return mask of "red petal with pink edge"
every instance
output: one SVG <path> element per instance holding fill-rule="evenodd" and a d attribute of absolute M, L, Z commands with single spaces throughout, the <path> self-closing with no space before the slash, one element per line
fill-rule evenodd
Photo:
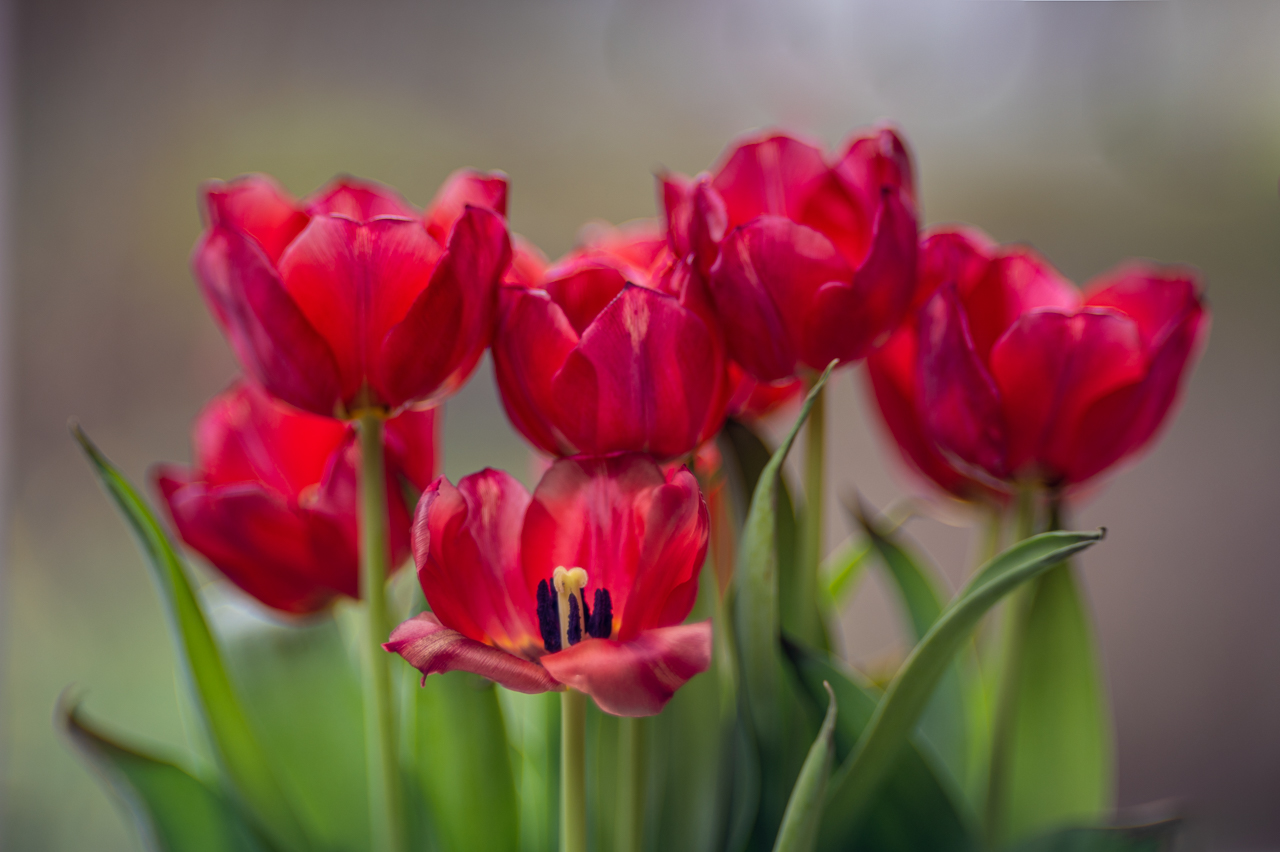
<path fill-rule="evenodd" d="M 525 517 L 522 539 L 522 556 L 526 587 L 532 594 L 541 580 L 549 579 L 557 566 L 582 567 L 588 572 L 587 600 L 598 587 L 608 589 L 612 600 L 615 626 L 614 637 L 625 641 L 644 629 L 677 623 L 686 617 L 693 601 L 689 591 L 705 558 L 709 521 L 693 475 L 680 468 L 668 478 L 652 458 L 638 453 L 603 457 L 562 459 L 553 464 L 539 483 Z"/>
<path fill-rule="evenodd" d="M 337 593 L 357 594 L 357 564 L 354 542 L 344 542 L 340 536 L 334 536 L 326 543 L 346 545 L 323 552 L 324 560 L 317 560 L 313 523 L 255 482 L 212 487 L 192 481 L 189 473 L 177 468 L 163 466 L 157 469 L 156 480 L 180 537 L 237 586 L 269 607 L 292 614 L 307 614 L 324 608 Z"/>
<path fill-rule="evenodd" d="M 554 302 L 558 305 L 577 334 L 581 335 L 602 310 L 621 292 L 628 282 L 623 273 L 615 268 L 595 262 L 574 264 L 570 269 L 558 264 L 548 275 L 543 286 Z"/>
<path fill-rule="evenodd" d="M 1113 308 L 1127 315 L 1137 323 L 1144 348 L 1152 351 L 1161 346 L 1167 336 L 1194 314 L 1202 310 L 1199 274 L 1188 267 L 1164 266 L 1143 262 L 1129 262 L 1095 279 L 1086 286 L 1086 306 Z"/>
<path fill-rule="evenodd" d="M 426 676 L 432 674 L 458 670 L 478 674 L 514 691 L 531 694 L 558 690 L 562 688 L 541 666 L 466 637 L 455 630 L 442 626 L 432 613 L 421 613 L 396 627 L 383 647 L 387 651 L 398 654 Z"/>
<path fill-rule="evenodd" d="M 691 452 L 699 442 L 710 411 L 722 389 L 723 349 L 703 319 L 671 297 L 643 287 L 629 286 L 597 316 L 552 382 L 553 397 L 557 400 L 558 424 L 570 444 L 581 452 L 594 455 L 617 451 L 644 451 L 665 459 Z"/>
<path fill-rule="evenodd" d="M 521 484 L 505 472 L 488 469 L 463 478 L 456 488 L 441 476 L 421 497 L 414 521 L 413 548 L 423 592 L 440 622 L 477 641 L 495 644 L 507 651 L 534 660 L 542 651 L 533 596 L 524 584 L 520 556 L 520 529 L 530 497 Z"/>
<path fill-rule="evenodd" d="M 452 173 L 446 180 L 425 212 L 423 222 L 428 233 L 441 246 L 447 245 L 453 228 L 467 206 L 487 209 L 504 218 L 507 214 L 508 182 L 505 174 L 498 172 L 483 172 L 472 169 L 461 169 Z"/>
<path fill-rule="evenodd" d="M 504 407 L 513 425 L 534 445 L 551 454 L 573 453 L 574 449 L 557 429 L 551 414 L 561 405 L 552 392 L 552 381 L 577 343 L 578 337 L 561 310 L 544 291 L 504 286 L 499 293 L 499 317 L 492 347 L 494 374 Z M 586 405 L 585 400 L 573 400 L 574 405 Z"/>
<path fill-rule="evenodd" d="M 391 216 L 413 219 L 418 217 L 418 211 L 397 192 L 386 185 L 342 175 L 307 198 L 303 204 L 309 215 L 316 216 L 335 214 L 357 222 L 367 222 L 379 216 Z"/>
<path fill-rule="evenodd" d="M 976 466 L 997 479 L 1006 479 L 1005 433 L 998 391 L 988 372 L 975 353 L 967 322 L 954 287 L 948 286 L 940 290 L 919 314 L 917 380 L 926 433 L 949 458 L 955 457 L 959 463 Z"/>
<path fill-rule="evenodd" d="M 373 383 L 390 406 L 441 399 L 458 389 L 473 370 L 492 337 L 499 283 L 509 264 L 511 251 L 504 221 L 495 212 L 469 206 L 453 229 L 448 250 L 437 265 L 426 290 L 418 296 L 401 322 L 392 327 L 382 342 Z"/>
<path fill-rule="evenodd" d="M 225 227 L 246 234 L 257 242 L 271 262 L 275 262 L 288 244 L 303 230 L 309 219 L 296 202 L 275 180 L 265 175 L 254 174 L 241 177 L 229 182 L 211 181 L 202 185 L 200 192 L 205 223 L 209 227 Z"/>
<path fill-rule="evenodd" d="M 385 422 L 385 440 L 390 456 L 394 461 L 393 468 L 403 474 L 418 491 L 425 490 L 435 478 L 438 465 L 438 438 L 439 409 L 408 409 Z"/>
<path fill-rule="evenodd" d="M 957 288 L 967 316 L 975 350 L 979 358 L 986 364 L 992 347 L 1018 318 L 1029 311 L 1041 308 L 1051 308 L 1071 312 L 1080 306 L 1080 293 L 1074 285 L 1061 276 L 1041 257 L 1031 249 L 1019 246 L 1011 246 L 999 250 L 988 265 L 982 278 L 967 290 Z"/>
<path fill-rule="evenodd" d="M 1165 421 L 1176 401 L 1190 366 L 1198 356 L 1208 332 L 1209 318 L 1207 311 L 1197 307 L 1166 335 L 1162 346 L 1152 355 L 1146 377 L 1142 382 L 1116 391 L 1092 404 L 1080 418 L 1073 443 L 1061 449 L 1062 457 L 1053 460 L 1071 484 L 1085 482 L 1120 460 L 1141 450 L 1148 445 Z"/>
<path fill-rule="evenodd" d="M 591 696 L 602 711 L 618 716 L 648 716 L 658 714 L 677 690 L 692 677 L 709 668 L 712 646 L 712 628 L 710 621 L 644 631 L 630 641 L 587 639 L 565 650 L 542 657 L 542 664 L 557 681 Z"/>
<path fill-rule="evenodd" d="M 884 197 L 876 215 L 870 252 L 850 281 L 836 279 L 820 287 L 806 308 L 800 358 L 813 369 L 822 371 L 833 358 L 846 363 L 862 357 L 901 321 L 913 297 L 916 286 L 917 247 L 917 227 L 914 211 L 900 192 L 889 192 Z"/>
<path fill-rule="evenodd" d="M 1065 473 L 1052 460 L 1062 458 L 1062 448 L 1073 441 L 1083 412 L 1093 403 L 1120 388 L 1142 380 L 1147 362 L 1139 341 L 1136 324 L 1122 315 L 1099 308 L 1072 315 L 1050 310 L 1032 312 L 1019 319 L 991 350 L 991 371 L 1002 397 L 1008 441 L 1007 462 L 1013 473 L 1032 472 L 1054 481 Z"/>
<path fill-rule="evenodd" d="M 961 499 L 1003 502 L 1005 495 L 969 477 L 952 467 L 926 435 L 917 402 L 916 373 L 916 359 L 917 349 L 914 328 L 904 328 L 896 332 L 884 346 L 872 352 L 867 359 L 868 388 L 883 422 L 908 465 L 944 490 Z"/>
<path fill-rule="evenodd" d="M 248 237 L 227 228 L 213 226 L 196 245 L 191 263 L 208 305 L 247 372 L 254 376 L 271 394 L 297 408 L 331 417 L 342 398 L 339 368 L 331 348 L 286 291 L 280 279 L 260 247 Z"/>
<path fill-rule="evenodd" d="M 739 226 L 760 215 L 771 215 L 794 218 L 799 215 L 805 202 L 828 171 L 823 153 L 818 147 L 783 134 L 771 134 L 738 142 L 715 172 L 711 184 L 723 201 L 727 217 L 727 229 Z"/>
<path fill-rule="evenodd" d="M 814 230 L 779 217 L 764 216 L 732 232 L 726 240 L 710 280 L 711 293 L 723 324 L 729 355 L 759 381 L 774 382 L 795 376 L 800 345 L 807 332 L 803 321 L 815 293 L 827 282 L 849 282 L 854 272 L 826 238 Z"/>

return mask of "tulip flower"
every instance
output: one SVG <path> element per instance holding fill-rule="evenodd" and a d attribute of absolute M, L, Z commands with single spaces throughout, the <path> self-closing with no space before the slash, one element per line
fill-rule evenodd
<path fill-rule="evenodd" d="M 692 179 L 672 174 L 659 178 L 672 250 L 706 277 L 714 304 L 724 328 L 730 357 L 760 382 L 777 382 L 798 376 L 804 366 L 821 372 L 833 359 L 848 363 L 861 358 L 899 323 L 909 305 L 916 282 L 917 222 L 911 163 L 903 141 L 893 130 L 883 128 L 853 137 L 831 161 L 813 144 L 777 132 L 751 137 L 734 144 L 711 173 Z"/>
<path fill-rule="evenodd" d="M 501 291 L 498 326 L 493 345 L 495 376 L 508 416 L 532 444 L 553 455 L 598 454 L 629 451 L 646 452 L 665 459 L 686 455 L 720 430 L 729 391 L 723 339 L 700 280 L 671 255 L 655 223 L 643 223 L 623 229 L 602 228 L 566 257 L 549 267 L 532 248 L 521 248 Z"/>
<path fill-rule="evenodd" d="M 765 383 L 757 381 L 734 362 L 729 362 L 729 381 L 732 391 L 727 409 L 729 416 L 742 421 L 755 421 L 765 417 L 787 404 L 798 400 L 804 389 L 803 380 L 795 378 L 775 383 Z"/>
<path fill-rule="evenodd" d="M 474 672 L 519 692 L 536 693 L 569 687 L 592 696 L 602 711 L 621 716 L 655 715 L 682 684 L 710 665 L 711 623 L 682 624 L 693 606 L 708 540 L 708 514 L 693 474 L 682 468 L 666 472 L 649 457 L 637 453 L 602 457 L 561 459 L 551 466 L 531 496 L 512 476 L 487 469 L 463 478 L 456 487 L 441 477 L 422 495 L 414 521 L 413 549 L 422 588 L 431 609 L 397 626 L 384 648 L 399 654 L 426 675 L 454 670 Z"/>
<path fill-rule="evenodd" d="M 933 233 L 924 243 L 925 292 L 918 320 L 915 387 L 901 383 L 916 405 L 881 404 L 888 420 L 905 412 L 957 471 L 997 486 L 1032 481 L 1055 489 L 1082 484 L 1148 445 L 1171 408 L 1207 333 L 1209 317 L 1194 270 L 1131 261 L 1089 283 L 1081 292 L 1028 248 L 997 247 L 973 231 L 946 230 Z"/>
<path fill-rule="evenodd" d="M 352 424 L 301 412 L 275 401 L 253 383 L 241 381 L 211 401 L 199 415 L 194 426 L 194 468 L 160 465 L 155 478 L 180 537 L 241 589 L 272 608 L 292 615 L 319 611 L 339 595 L 359 598 L 358 562 L 357 483 L 359 452 Z M 395 563 L 403 562 L 409 551 L 409 512 L 400 484 L 401 477 L 419 489 L 430 483 L 435 468 L 435 416 L 433 411 L 408 411 L 386 422 L 386 452 L 390 537 Z"/>
<path fill-rule="evenodd" d="M 311 413 L 346 418 L 371 409 L 393 410 L 441 399 L 456 390 L 470 374 L 490 340 L 498 285 L 511 255 L 505 224 L 506 181 L 502 175 L 460 171 L 451 176 L 423 214 L 385 186 L 341 177 L 303 202 L 296 202 L 268 176 L 255 175 L 208 184 L 201 190 L 205 229 L 193 252 L 193 270 L 214 316 L 246 370 L 277 398 Z"/>

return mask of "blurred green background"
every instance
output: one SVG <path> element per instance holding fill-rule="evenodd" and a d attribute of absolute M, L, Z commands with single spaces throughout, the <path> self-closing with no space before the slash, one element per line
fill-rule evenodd
<path fill-rule="evenodd" d="M 1210 343 L 1176 418 L 1154 451 L 1090 496 L 1077 513 L 1079 526 L 1107 524 L 1111 535 L 1084 560 L 1115 706 L 1121 807 L 1171 799 L 1197 818 L 1216 849 L 1280 846 L 1280 566 L 1274 546 L 1280 476 L 1280 204 L 1280 3 L 894 2 L 680 0 L 426 3 L 223 2 L 17 2 L 10 39 L 15 86 L 11 196 L 11 535 L 3 585 L 0 848 L 19 850 L 134 850 L 140 842 L 105 793 L 59 740 L 50 721 L 58 692 L 75 683 L 93 717 L 159 748 L 184 749 L 186 736 L 165 624 L 140 557 L 65 432 L 72 414 L 135 480 L 155 461 L 187 459 L 189 419 L 234 373 L 233 359 L 202 306 L 186 265 L 199 225 L 194 196 L 200 180 L 266 170 L 302 195 L 340 171 L 388 182 L 422 205 L 454 167 L 501 168 L 511 176 L 511 225 L 554 256 L 569 248 L 579 224 L 595 217 L 615 221 L 654 214 L 653 169 L 701 170 L 736 133 L 774 123 L 836 143 L 853 128 L 887 116 L 900 123 L 915 150 L 925 222 L 970 221 L 1002 240 L 1029 240 L 1078 282 L 1132 255 L 1190 263 L 1204 271 L 1215 316 Z M 831 496 L 859 490 L 881 507 L 917 489 L 868 416 L 860 373 L 848 371 L 834 381 Z M 528 476 L 531 457 L 503 418 L 487 362 L 445 412 L 445 471 L 453 478 L 488 464 Z M 873 577 L 843 616 L 850 658 L 875 666 L 903 651 L 894 611 Z M 965 527 L 920 520 L 909 528 L 958 582 L 974 546 Z M 827 529 L 833 546 L 847 531 L 834 502 Z M 222 615 L 244 614 L 233 597 Z"/>

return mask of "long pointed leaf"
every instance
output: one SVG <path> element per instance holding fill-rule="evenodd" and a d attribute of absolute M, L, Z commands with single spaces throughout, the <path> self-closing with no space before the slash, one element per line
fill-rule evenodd
<path fill-rule="evenodd" d="M 262 752 L 234 692 L 220 652 L 178 556 L 162 527 L 138 492 L 76 425 L 72 431 L 104 488 L 128 522 L 150 566 L 195 696 L 222 766 L 240 796 L 280 844 L 293 848 L 305 848 L 303 833 L 278 782 Z"/>
<path fill-rule="evenodd" d="M 97 730 L 84 719 L 76 705 L 59 707 L 58 715 L 70 740 L 101 773 L 104 779 L 129 807 L 145 843 L 161 852 L 269 852 L 270 846 L 240 815 L 233 804 L 216 791 L 174 764 L 117 743 Z"/>
<path fill-rule="evenodd" d="M 1180 820 L 1170 820 L 1147 825 L 1127 827 L 1103 828 L 1074 827 L 1060 830 L 1033 838 L 1017 845 L 1010 852 L 1161 852 L 1172 849 L 1181 825 Z"/>
<path fill-rule="evenodd" d="M 823 682 L 829 699 L 824 721 L 802 767 L 787 805 L 774 847 L 772 852 L 811 852 L 815 844 L 824 804 L 826 788 L 834 759 L 834 746 L 833 739 L 838 710 L 837 700 L 830 684 Z"/>
<path fill-rule="evenodd" d="M 830 806 L 858 817 L 868 805 L 929 700 L 936 685 L 979 620 L 998 601 L 1013 589 L 1101 539 L 1106 531 L 1045 533 L 1025 540 L 989 561 L 970 581 L 909 656 L 892 681 L 852 754 L 833 779 Z"/>

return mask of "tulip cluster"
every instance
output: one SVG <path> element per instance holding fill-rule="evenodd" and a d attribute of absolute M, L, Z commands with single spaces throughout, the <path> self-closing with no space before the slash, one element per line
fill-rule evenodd
<path fill-rule="evenodd" d="M 195 420 L 193 466 L 160 466 L 154 480 L 178 535 L 234 585 L 287 619 L 321 614 L 343 599 L 362 600 L 367 612 L 365 713 L 371 816 L 378 844 L 400 852 L 405 822 L 388 667 L 396 654 L 423 674 L 467 671 L 521 694 L 563 693 L 562 847 L 584 850 L 582 744 L 585 695 L 610 717 L 657 716 L 682 686 L 723 658 L 723 683 L 748 697 L 719 710 L 746 720 L 726 742 L 749 748 L 788 785 L 833 743 L 830 714 L 808 761 L 773 764 L 786 737 L 763 726 L 800 725 L 806 717 L 764 707 L 786 691 L 770 667 L 829 646 L 819 574 L 824 456 L 823 371 L 866 361 L 869 397 L 907 463 L 944 494 L 1001 514 L 1017 495 L 1038 494 L 1058 511 L 1061 500 L 1149 445 L 1173 406 L 1210 325 L 1197 276 L 1191 269 L 1129 261 L 1078 290 L 1027 246 L 1001 246 L 971 227 L 920 232 L 913 163 L 900 133 L 885 125 L 854 135 L 834 152 L 776 131 L 742 138 L 699 176 L 658 175 L 659 218 L 587 229 L 573 251 L 553 262 L 507 227 L 506 176 L 466 170 L 451 175 L 424 211 L 385 186 L 344 177 L 299 201 L 265 175 L 211 183 L 201 190 L 205 226 L 191 260 L 198 286 L 245 372 Z M 467 381 L 487 349 L 510 424 L 549 460 L 532 492 L 506 472 L 485 469 L 452 482 L 438 474 L 438 406 Z M 802 542 L 783 540 L 792 507 L 767 489 L 804 417 L 809 417 Z M 748 807 L 757 847 L 796 829 L 765 776 Z M 397 627 L 387 620 L 383 579 L 411 554 L 423 598 Z M 804 412 L 770 468 L 752 427 L 809 390 Z M 712 619 L 688 623 L 703 588 L 727 653 L 713 655 Z M 751 578 L 733 575 L 738 532 L 745 543 L 739 565 L 763 565 Z M 824 827 L 825 848 L 841 848 L 849 836 Z M 993 779 L 987 807 L 994 813 L 1005 799 Z M 868 537 L 880 547 L 888 535 L 864 519 Z M 736 516 L 723 495 L 728 483 L 739 490 Z M 699 585 L 706 563 L 718 582 Z"/>

